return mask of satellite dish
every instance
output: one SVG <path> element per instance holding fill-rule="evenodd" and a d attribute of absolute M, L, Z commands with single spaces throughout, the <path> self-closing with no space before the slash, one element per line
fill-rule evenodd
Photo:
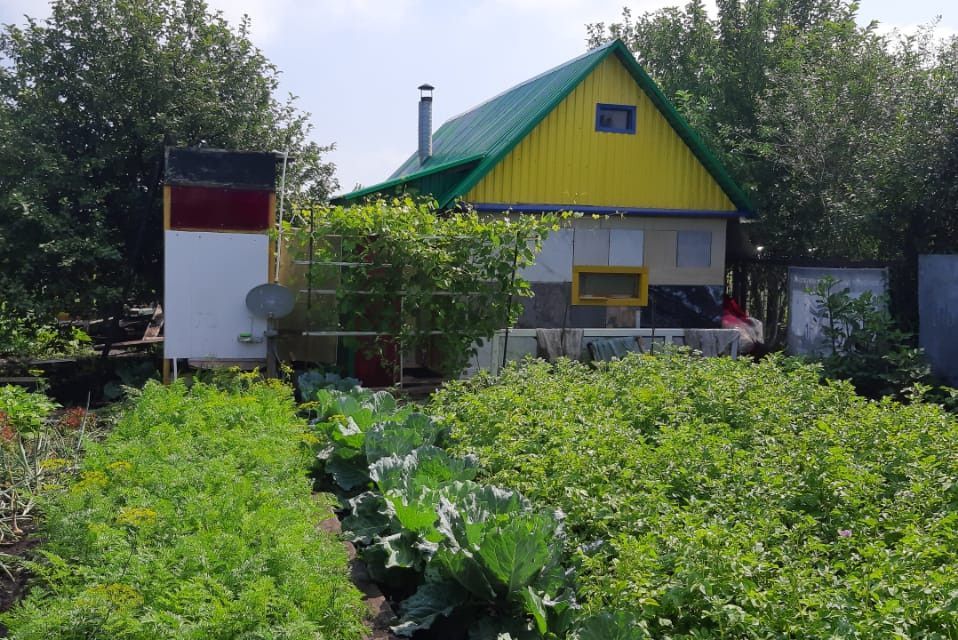
<path fill-rule="evenodd" d="M 259 317 L 270 318 L 283 318 L 293 311 L 295 301 L 292 289 L 276 284 L 269 283 L 256 286 L 247 293 L 245 303 L 250 312 Z"/>

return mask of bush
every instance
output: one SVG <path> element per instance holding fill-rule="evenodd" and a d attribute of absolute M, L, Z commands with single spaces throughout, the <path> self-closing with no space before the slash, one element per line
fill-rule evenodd
<path fill-rule="evenodd" d="M 0 357 L 19 359 L 35 359 L 59 356 L 72 356 L 92 354 L 92 341 L 89 335 L 77 327 L 65 326 L 61 327 L 55 320 L 43 321 L 30 312 L 22 313 L 8 307 L 6 303 L 0 302 Z"/>
<path fill-rule="evenodd" d="M 850 379 L 858 392 L 869 397 L 877 398 L 888 395 L 903 398 L 905 390 L 929 380 L 931 371 L 923 350 L 916 347 L 915 336 L 898 328 L 889 311 L 887 296 L 874 296 L 869 290 L 856 297 L 852 297 L 848 288 L 837 289 L 838 281 L 830 276 L 821 280 L 810 293 L 815 295 L 815 313 L 820 322 L 827 345 L 825 353 L 820 356 L 825 376 L 832 379 Z"/>
<path fill-rule="evenodd" d="M 940 638 L 958 635 L 958 456 L 958 423 L 937 406 L 918 402 L 905 407 L 888 399 L 876 403 L 857 396 L 848 382 L 821 384 L 818 368 L 775 357 L 758 364 L 675 353 L 658 357 L 634 356 L 596 368 L 565 361 L 554 366 L 536 361 L 508 368 L 498 380 L 485 375 L 467 382 L 454 382 L 435 396 L 431 409 L 448 420 L 457 453 L 478 456 L 481 480 L 515 488 L 539 506 L 560 507 L 566 514 L 568 549 L 580 565 L 580 595 L 587 612 L 634 616 L 633 637 L 678 638 L 870 638 L 889 637 Z"/>
<path fill-rule="evenodd" d="M 530 284 L 515 272 L 533 263 L 543 240 L 567 215 L 492 217 L 469 211 L 441 212 L 432 201 L 407 199 L 370 200 L 358 206 L 321 208 L 312 213 L 316 227 L 291 229 L 295 245 L 307 250 L 303 257 L 313 261 L 311 282 L 336 282 L 336 309 L 348 329 L 388 334 L 376 340 L 345 339 L 346 343 L 377 357 L 397 345 L 404 351 L 437 353 L 437 364 L 446 374 L 458 374 L 474 354 L 474 342 L 489 338 L 500 328 L 513 325 L 522 310 L 517 298 L 531 295 Z"/>
<path fill-rule="evenodd" d="M 25 600 L 3 618 L 15 639 L 127 638 L 132 639 L 281 638 L 285 639 L 358 638 L 363 634 L 361 597 L 346 577 L 346 554 L 338 540 L 316 529 L 326 510 L 311 498 L 305 471 L 308 453 L 300 444 L 306 426 L 296 419 L 291 391 L 281 385 L 250 382 L 243 391 L 224 391 L 197 382 L 190 391 L 181 382 L 168 388 L 149 382 L 133 408 L 103 443 L 90 446 L 79 481 L 45 501 L 43 561 L 30 564 L 38 582 Z"/>

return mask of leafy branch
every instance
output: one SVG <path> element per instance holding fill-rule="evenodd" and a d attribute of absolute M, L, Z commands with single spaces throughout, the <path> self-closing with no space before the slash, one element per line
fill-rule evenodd
<path fill-rule="evenodd" d="M 453 374 L 461 370 L 475 352 L 475 344 L 516 321 L 521 307 L 513 299 L 532 295 L 529 283 L 515 275 L 516 270 L 531 265 L 548 232 L 558 228 L 565 215 L 483 217 L 468 209 L 445 212 L 438 210 L 435 202 L 409 199 L 371 200 L 358 206 L 326 208 L 313 212 L 313 227 L 293 229 L 294 246 L 311 247 L 311 282 L 337 281 L 336 300 L 341 328 L 352 331 L 367 331 L 379 334 L 376 340 L 362 344 L 366 352 L 381 353 L 390 343 L 419 354 L 435 353 L 443 372 Z"/>

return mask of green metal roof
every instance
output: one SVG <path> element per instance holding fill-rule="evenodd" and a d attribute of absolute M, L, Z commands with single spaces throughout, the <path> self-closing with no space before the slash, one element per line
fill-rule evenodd
<path fill-rule="evenodd" d="M 617 55 L 639 85 L 711 174 L 740 211 L 749 212 L 754 210 L 747 197 L 718 160 L 639 64 L 623 42 L 617 39 L 520 84 L 466 112 L 447 121 L 433 134 L 433 155 L 421 164 L 416 152 L 384 182 L 335 198 L 336 202 L 348 202 L 376 193 L 409 186 L 431 193 L 442 207 L 463 196 L 476 184 L 556 107 L 601 62 L 610 55 Z M 438 173 L 458 168 L 455 180 L 422 180 Z M 435 192 L 435 186 L 441 186 L 441 192 Z"/>

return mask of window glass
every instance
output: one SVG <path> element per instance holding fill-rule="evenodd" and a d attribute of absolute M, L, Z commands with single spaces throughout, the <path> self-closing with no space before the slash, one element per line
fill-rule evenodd
<path fill-rule="evenodd" d="M 712 233 L 708 231 L 680 231 L 677 234 L 676 266 L 680 268 L 707 268 L 711 266 L 711 251 Z"/>
<path fill-rule="evenodd" d="M 605 109 L 600 115 L 600 123 L 604 128 L 629 129 L 629 115 L 627 111 L 615 109 Z"/>
<path fill-rule="evenodd" d="M 598 104 L 596 114 L 596 130 L 599 131 L 623 133 L 635 133 L 635 106 L 625 105 L 618 105 Z"/>
<path fill-rule="evenodd" d="M 598 273 L 586 273 L 580 273 L 579 290 L 580 297 L 619 298 L 634 298 L 639 297 L 639 287 L 640 277 L 636 274 Z"/>

